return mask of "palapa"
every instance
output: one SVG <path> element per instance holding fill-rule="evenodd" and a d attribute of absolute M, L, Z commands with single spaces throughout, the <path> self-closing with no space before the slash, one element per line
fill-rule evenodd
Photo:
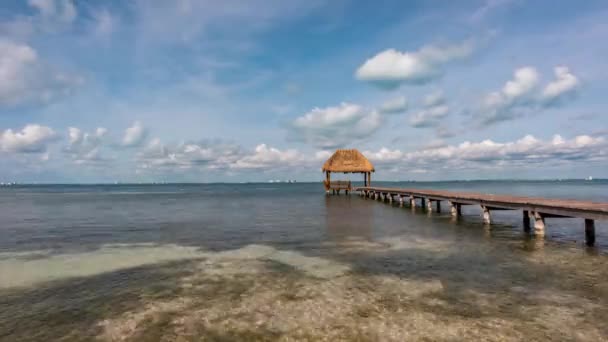
<path fill-rule="evenodd" d="M 364 176 L 364 186 L 371 186 L 371 172 L 375 172 L 375 169 L 372 163 L 361 153 L 356 149 L 339 149 L 325 162 L 321 170 L 326 173 L 326 178 L 324 182 L 326 192 L 332 191 L 339 194 L 339 190 L 345 190 L 347 194 L 352 188 L 351 181 L 345 182 L 341 181 L 331 182 L 330 174 L 333 172 L 346 173 L 362 173 Z"/>

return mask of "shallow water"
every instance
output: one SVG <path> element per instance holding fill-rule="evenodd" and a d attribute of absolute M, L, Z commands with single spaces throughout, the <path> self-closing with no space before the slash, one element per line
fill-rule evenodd
<path fill-rule="evenodd" d="M 433 214 L 352 196 L 324 196 L 320 184 L 59 186 L 0 187 L 0 340 L 13 341 L 40 340 L 251 340 L 443 340 L 466 339 L 501 340 L 608 340 L 608 254 L 608 228 L 605 222 L 596 222 L 598 246 L 589 249 L 583 245 L 584 231 L 581 219 L 548 219 L 547 235 L 543 240 L 523 233 L 520 212 L 497 212 L 490 227 L 482 224 L 477 207 L 466 207 L 464 217 L 455 222 L 447 213 Z M 375 185 L 445 189 L 608 201 L 608 182 L 487 182 L 388 183 Z"/>

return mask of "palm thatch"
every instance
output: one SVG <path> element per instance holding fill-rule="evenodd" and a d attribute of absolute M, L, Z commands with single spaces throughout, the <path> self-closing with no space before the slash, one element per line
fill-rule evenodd
<path fill-rule="evenodd" d="M 324 163 L 322 171 L 349 173 L 358 173 L 375 172 L 375 169 L 371 162 L 356 149 L 339 149 Z"/>

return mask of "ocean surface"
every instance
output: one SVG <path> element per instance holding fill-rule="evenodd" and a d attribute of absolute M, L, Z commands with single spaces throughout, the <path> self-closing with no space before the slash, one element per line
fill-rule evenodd
<path fill-rule="evenodd" d="M 608 341 L 608 222 L 596 221 L 597 246 L 585 247 L 583 219 L 548 218 L 545 238 L 537 238 L 523 231 L 520 211 L 493 211 L 492 226 L 482 224 L 479 207 L 463 206 L 463 218 L 452 219 L 445 204 L 441 214 L 350 196 L 325 196 L 321 182 L 284 184 L 60 185 L 0 186 L 0 341 L 108 341 L 357 340 L 361 341 L 448 340 L 555 340 Z M 576 181 L 373 182 L 375 186 L 442 189 L 608 202 L 608 180 Z"/>

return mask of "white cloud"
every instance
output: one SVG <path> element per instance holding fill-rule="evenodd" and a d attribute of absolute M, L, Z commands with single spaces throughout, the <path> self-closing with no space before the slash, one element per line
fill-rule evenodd
<path fill-rule="evenodd" d="M 231 0 L 225 0 L 220 2 L 211 0 L 177 0 L 173 1 L 157 0 L 134 0 L 133 4 L 138 15 L 135 28 L 141 33 L 142 40 L 155 43 L 174 42 L 188 44 L 197 39 L 199 44 L 203 42 L 215 42 L 219 40 L 216 33 L 218 29 L 224 31 L 222 36 L 231 35 L 230 43 L 233 49 L 242 47 L 240 39 L 236 45 L 234 37 L 241 38 L 255 32 L 259 32 L 291 18 L 303 16 L 320 6 L 325 1 L 293 0 L 294 1 L 268 0 L 262 2 Z M 247 27 L 247 30 L 241 30 L 238 26 Z M 236 27 L 234 23 L 240 23 Z"/>
<path fill-rule="evenodd" d="M 107 131 L 105 128 L 98 127 L 93 133 L 87 133 L 75 127 L 68 127 L 68 145 L 63 151 L 70 156 L 78 164 L 103 161 L 105 159 L 101 157 L 100 149 Z"/>
<path fill-rule="evenodd" d="M 77 11 L 75 6 L 72 0 L 28 0 L 28 4 L 32 7 L 39 11 L 40 15 L 45 19 L 51 21 L 63 23 L 71 23 L 76 19 L 77 15 Z"/>
<path fill-rule="evenodd" d="M 580 83 L 577 77 L 571 73 L 568 67 L 563 66 L 559 66 L 554 68 L 556 80 L 546 85 L 542 93 L 542 100 L 548 103 L 552 103 L 568 95 L 573 93 L 578 87 Z"/>
<path fill-rule="evenodd" d="M 407 110 L 408 104 L 407 100 L 404 95 L 396 98 L 388 100 L 381 105 L 379 110 L 383 113 L 391 114 L 405 112 L 403 111 Z"/>
<path fill-rule="evenodd" d="M 135 147 L 141 145 L 147 137 L 147 131 L 140 121 L 135 121 L 132 126 L 126 129 L 122 141 L 122 146 L 127 147 Z"/>
<path fill-rule="evenodd" d="M 398 150 L 391 150 L 387 148 L 383 147 L 377 152 L 366 151 L 362 153 L 369 159 L 374 162 L 384 162 L 399 161 L 404 157 L 404 153 Z"/>
<path fill-rule="evenodd" d="M 183 143 L 173 146 L 164 145 L 159 139 L 153 139 L 142 151 L 138 156 L 140 168 L 151 170 L 188 170 L 192 169 L 209 170 L 259 170 L 263 171 L 289 168 L 297 166 L 311 166 L 316 159 L 306 157 L 296 150 L 292 149 L 283 150 L 263 144 L 257 145 L 253 151 L 249 151 L 239 146 L 216 141 L 193 143 Z"/>
<path fill-rule="evenodd" d="M 41 153 L 46 152 L 48 144 L 56 140 L 57 135 L 51 128 L 35 124 L 28 124 L 20 131 L 15 132 L 11 129 L 5 130 L 0 136 L 0 150 L 12 153 Z"/>
<path fill-rule="evenodd" d="M 415 113 L 410 118 L 410 126 L 418 128 L 435 127 L 440 125 L 442 120 L 449 114 L 449 107 L 445 104 L 446 102 L 442 92 L 438 91 L 426 96 L 423 101 L 423 108 Z"/>
<path fill-rule="evenodd" d="M 466 141 L 458 145 L 442 145 L 435 147 L 428 147 L 413 152 L 403 153 L 398 150 L 381 149 L 377 152 L 364 152 L 374 162 L 390 162 L 394 165 L 399 164 L 400 169 L 473 169 L 499 167 L 507 171 L 509 167 L 524 166 L 537 167 L 541 166 L 547 167 L 551 164 L 555 164 L 582 161 L 608 160 L 608 142 L 605 138 L 583 135 L 567 140 L 557 134 L 550 140 L 544 141 L 528 135 L 520 139 L 512 142 L 501 143 L 488 140 L 478 142 L 470 142 Z"/>
<path fill-rule="evenodd" d="M 515 2 L 515 0 L 486 0 L 482 6 L 478 8 L 471 14 L 470 19 L 473 22 L 477 22 L 481 21 L 493 12 L 502 7 L 506 7 L 511 4 Z"/>
<path fill-rule="evenodd" d="M 442 91 L 436 91 L 426 96 L 423 100 L 423 106 L 427 108 L 441 105 L 445 103 L 446 101 L 444 97 L 444 95 Z"/>
<path fill-rule="evenodd" d="M 355 104 L 343 103 L 338 106 L 322 108 L 316 108 L 300 117 L 296 118 L 291 125 L 291 131 L 295 139 L 323 148 L 331 148 L 348 145 L 354 141 L 360 140 L 368 137 L 374 133 L 382 124 L 382 116 L 377 110 L 370 110 Z"/>
<path fill-rule="evenodd" d="M 243 157 L 236 161 L 234 164 L 230 165 L 231 168 L 240 169 L 263 169 L 280 167 L 280 168 L 292 166 L 303 162 L 303 158 L 298 151 L 291 149 L 282 151 L 276 148 L 270 147 L 265 144 L 261 144 L 256 147 L 254 153 Z"/>
<path fill-rule="evenodd" d="M 115 16 L 111 14 L 108 10 L 104 9 L 104 10 L 97 11 L 92 14 L 94 21 L 94 34 L 100 37 L 111 35 L 115 31 L 117 24 L 117 20 Z"/>
<path fill-rule="evenodd" d="M 241 148 L 235 145 L 218 142 L 193 142 L 183 143 L 176 145 L 165 145 L 157 137 L 148 143 L 138 155 L 140 163 L 140 167 L 148 169 L 173 168 L 184 169 L 190 169 L 196 167 L 211 169 L 227 169 L 244 155 Z"/>
<path fill-rule="evenodd" d="M 356 76 L 359 80 L 366 81 L 388 88 L 394 88 L 403 83 L 418 84 L 426 83 L 440 76 L 443 73 L 442 66 L 452 61 L 463 59 L 471 55 L 474 49 L 474 44 L 470 39 L 459 44 L 440 46 L 427 45 L 417 51 L 411 52 L 403 52 L 393 49 L 388 49 L 381 52 L 369 59 L 357 69 Z"/>
<path fill-rule="evenodd" d="M 0 105 L 12 106 L 32 102 L 47 102 L 61 95 L 68 94 L 73 88 L 82 83 L 82 79 L 71 75 L 59 72 L 55 70 L 39 59 L 37 52 L 30 46 L 0 39 Z"/>
<path fill-rule="evenodd" d="M 538 73 L 535 68 L 531 67 L 522 67 L 524 68 L 517 69 L 514 74 L 514 79 L 507 82 L 504 86 L 500 95 L 504 97 L 506 101 L 514 101 L 530 94 L 537 86 L 539 82 L 539 77 Z"/>
<path fill-rule="evenodd" d="M 417 112 L 410 118 L 410 126 L 418 128 L 433 127 L 437 126 L 441 124 L 441 120 L 447 116 L 449 112 L 449 107 L 446 105 L 440 105 L 424 109 Z"/>
<path fill-rule="evenodd" d="M 515 70 L 513 79 L 507 82 L 500 91 L 497 91 L 487 94 L 482 101 L 479 109 L 477 109 L 476 117 L 481 125 L 487 125 L 516 118 L 525 114 L 538 111 L 544 107 L 558 104 L 559 100 L 564 98 L 576 90 L 579 85 L 578 79 L 572 74 L 567 67 L 555 67 L 556 80 L 546 85 L 542 91 L 539 92 L 540 76 L 536 69 L 532 67 L 523 67 Z"/>

